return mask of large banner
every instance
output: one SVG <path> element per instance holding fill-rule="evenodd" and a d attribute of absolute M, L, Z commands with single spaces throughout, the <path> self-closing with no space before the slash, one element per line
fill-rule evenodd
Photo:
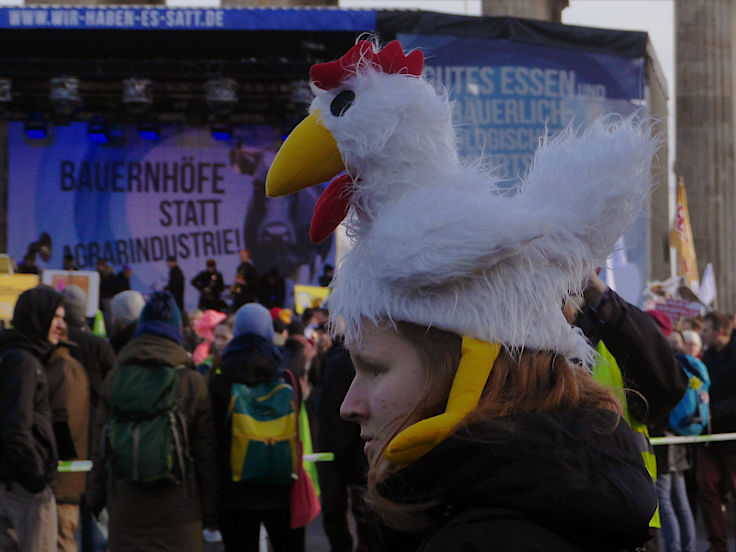
<path fill-rule="evenodd" d="M 322 190 L 312 189 L 284 198 L 265 200 L 264 178 L 282 138 L 277 129 L 261 126 L 236 128 L 232 142 L 214 141 L 208 129 L 164 125 L 159 141 L 143 140 L 134 127 L 113 129 L 109 144 L 96 144 L 88 139 L 86 123 L 55 127 L 49 141 L 27 140 L 22 122 L 8 124 L 9 146 L 8 250 L 13 258 L 21 260 L 29 245 L 46 232 L 52 240 L 52 255 L 45 268 L 61 269 L 65 253 L 73 256 L 77 268 L 94 270 L 100 257 L 114 266 L 116 272 L 128 264 L 133 270 L 132 287 L 144 293 L 165 287 L 168 277 L 167 256 L 175 255 L 188 281 L 205 268 L 206 259 L 214 258 L 228 285 L 233 282 L 241 248 L 250 249 L 253 263 L 262 275 L 274 269 L 290 283 L 316 284 L 325 262 L 334 265 L 335 252 L 332 239 L 316 246 L 309 243 L 308 232 L 314 205 Z M 199 293 L 189 284 L 184 297 L 188 308 L 196 306 Z"/>
<path fill-rule="evenodd" d="M 454 100 L 453 122 L 456 126 L 461 154 L 468 160 L 479 160 L 496 168 L 498 175 L 512 186 L 519 182 L 529 168 L 541 137 L 554 134 L 571 125 L 578 130 L 600 115 L 628 116 L 636 112 L 648 117 L 644 88 L 644 58 L 576 48 L 571 44 L 561 47 L 506 40 L 423 34 L 398 34 L 404 48 L 420 47 L 425 53 L 425 75 Z M 619 263 L 606 272 L 614 275 L 619 290 L 635 290 L 626 294 L 626 299 L 636 304 L 641 304 L 641 289 L 649 277 L 646 247 L 647 233 L 645 220 L 641 216 L 626 236 L 624 250 L 618 252 Z"/>
<path fill-rule="evenodd" d="M 492 165 L 500 167 L 504 177 L 514 179 L 524 175 L 539 144 L 539 138 L 546 133 L 553 134 L 570 124 L 581 126 L 603 113 L 613 113 L 626 116 L 640 108 L 644 93 L 644 58 L 631 58 L 570 48 L 559 48 L 501 40 L 488 40 L 450 36 L 403 34 L 398 36 L 405 48 L 421 47 L 425 54 L 425 76 L 449 93 L 454 102 L 453 121 L 457 128 L 461 152 L 465 157 L 476 158 L 482 154 Z"/>

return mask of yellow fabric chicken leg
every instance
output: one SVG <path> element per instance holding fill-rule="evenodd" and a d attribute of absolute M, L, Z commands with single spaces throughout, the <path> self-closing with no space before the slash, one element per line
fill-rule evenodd
<path fill-rule="evenodd" d="M 384 454 L 390 462 L 398 464 L 408 464 L 418 459 L 444 440 L 454 431 L 457 426 L 477 405 L 494 363 L 501 349 L 501 345 L 489 343 L 465 336 L 462 341 L 461 358 L 449 395 L 445 412 L 439 415 L 419 421 L 401 432 L 391 441 Z"/>

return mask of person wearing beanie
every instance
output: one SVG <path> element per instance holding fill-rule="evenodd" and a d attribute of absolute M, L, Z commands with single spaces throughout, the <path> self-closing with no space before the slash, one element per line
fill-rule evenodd
<path fill-rule="evenodd" d="M 215 496 L 216 492 L 215 465 L 215 444 L 211 405 L 206 385 L 202 377 L 194 368 L 191 358 L 181 346 L 181 315 L 173 297 L 168 292 L 158 291 L 153 293 L 141 311 L 135 336 L 120 351 L 116 368 L 105 380 L 102 400 L 95 424 L 95 435 L 104 435 L 106 425 L 111 419 L 111 398 L 126 391 L 116 387 L 116 382 L 125 380 L 116 376 L 119 371 L 125 372 L 175 368 L 177 376 L 175 405 L 184 418 L 191 463 L 185 471 L 184 480 L 179 485 L 162 482 L 148 486 L 132 483 L 118 473 L 102 455 L 102 447 L 94 447 L 92 451 L 93 466 L 86 494 L 86 507 L 96 515 L 107 505 L 109 513 L 109 549 L 118 552 L 130 552 L 150 549 L 150 543 L 156 542 L 157 550 L 177 552 L 184 550 L 197 552 L 203 550 L 202 530 L 216 527 Z"/>
<path fill-rule="evenodd" d="M 128 290 L 117 294 L 112 299 L 110 304 L 111 318 L 111 329 L 110 342 L 116 354 L 119 353 L 120 349 L 132 338 L 136 331 L 140 314 L 145 304 L 145 300 L 140 292 L 133 290 Z"/>
<path fill-rule="evenodd" d="M 86 322 L 87 302 L 87 296 L 83 289 L 73 284 L 65 287 L 61 292 L 66 308 L 65 321 L 67 325 L 67 339 L 77 345 L 69 350 L 70 355 L 81 364 L 86 373 L 89 390 L 89 421 L 88 442 L 93 443 L 93 423 L 95 419 L 105 377 L 111 372 L 115 365 L 115 352 L 110 343 L 105 339 L 92 333 Z M 81 509 L 81 541 L 83 550 L 91 549 L 99 539 L 94 521 L 86 510 Z"/>
<path fill-rule="evenodd" d="M 182 318 L 179 309 L 170 293 L 166 292 L 155 292 L 145 304 L 139 315 L 138 326 L 134 337 L 149 334 L 167 338 L 181 345 L 182 339 Z"/>
<path fill-rule="evenodd" d="M 40 286 L 24 292 L 19 296 L 13 311 L 13 329 L 5 329 L 0 334 L 0 445 L 2 452 L 0 459 L 0 550 L 18 550 L 30 552 L 55 552 L 57 548 L 57 516 L 54 495 L 49 485 L 56 475 L 58 456 L 49 400 L 49 391 L 44 368 L 65 327 L 64 318 L 65 312 L 62 296 L 49 287 Z M 15 538 L 11 537 L 10 530 L 15 531 Z"/>
<path fill-rule="evenodd" d="M 683 352 L 688 355 L 692 356 L 696 358 L 700 358 L 702 351 L 702 341 L 698 332 L 691 330 L 685 330 L 682 332 L 684 341 Z"/>
<path fill-rule="evenodd" d="M 89 386 L 86 373 L 83 366 L 71 356 L 69 351 L 77 345 L 67 340 L 67 332 L 64 331 L 58 344 L 51 356 L 47 368 L 47 378 L 50 390 L 50 402 L 55 428 L 59 425 L 58 417 L 63 419 L 70 432 L 69 437 L 73 452 L 65 459 L 78 460 L 88 460 L 90 447 L 89 436 L 90 421 Z M 52 485 L 57 505 L 58 529 L 58 544 L 59 552 L 78 552 L 75 536 L 80 522 L 80 496 L 84 491 L 87 474 L 83 472 L 58 473 Z M 63 445 L 57 434 L 57 443 L 61 459 Z"/>
<path fill-rule="evenodd" d="M 566 295 L 581 292 L 589 275 L 602 264 L 641 211 L 651 188 L 651 164 L 657 145 L 645 123 L 633 117 L 602 117 L 542 138 L 526 175 L 511 187 L 498 179 L 496 168 L 464 161 L 458 150 L 452 103 L 423 76 L 423 52 L 417 48 L 406 54 L 398 40 L 381 47 L 372 41 L 360 41 L 340 59 L 310 67 L 313 98 L 308 115 L 283 143 L 268 171 L 265 195 L 276 198 L 333 179 L 317 202 L 309 234 L 314 243 L 326 239 L 345 219 L 352 244 L 331 284 L 328 301 L 331 331 L 343 333 L 356 373 L 340 409 L 342 418 L 358 424 L 369 464 L 367 499 L 383 522 L 385 549 L 408 551 L 470 550 L 488 552 L 503 550 L 564 552 L 633 550 L 648 539 L 648 526 L 658 500 L 638 447 L 639 439 L 624 421 L 620 401 L 589 374 L 596 354 L 579 329 L 571 326 L 560 308 Z"/>
<path fill-rule="evenodd" d="M 223 353 L 221 373 L 214 375 L 210 382 L 210 386 L 217 437 L 217 457 L 219 486 L 218 505 L 219 526 L 226 552 L 246 550 L 258 551 L 259 529 L 261 522 L 266 526 L 274 552 L 303 552 L 305 545 L 305 528 L 292 529 L 290 523 L 290 485 L 259 484 L 247 482 L 233 482 L 230 462 L 231 430 L 227 422 L 232 384 L 243 384 L 250 387 L 280 379 L 292 385 L 289 375 L 280 371 L 281 355 L 273 343 L 274 334 L 271 313 L 259 303 L 248 303 L 239 308 L 234 317 L 233 338 Z"/>

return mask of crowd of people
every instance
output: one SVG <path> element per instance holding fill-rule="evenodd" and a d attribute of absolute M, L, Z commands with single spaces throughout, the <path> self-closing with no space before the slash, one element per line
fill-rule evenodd
<path fill-rule="evenodd" d="M 260 524 L 266 527 L 274 551 L 304 550 L 304 527 L 291 527 L 289 486 L 232 481 L 231 472 L 231 388 L 236 383 L 252 388 L 273 380 L 296 382 L 297 403 L 304 404 L 316 450 L 334 452 L 334 460 L 317 465 L 324 529 L 332 551 L 404 549 L 406 536 L 388 529 L 393 524 L 377 514 L 374 507 L 385 499 L 368 479 L 370 454 L 364 455 L 365 427 L 361 439 L 362 406 L 349 387 L 362 379 L 340 337 L 330 338 L 325 308 L 309 308 L 300 317 L 281 305 L 275 306 L 253 290 L 258 276 L 244 251 L 234 287 L 244 304 L 219 302 L 211 282 L 223 280 L 213 262 L 193 280 L 201 281 L 202 309 L 183 312 L 184 277 L 174 259 L 169 259 L 170 277 L 166 292 L 154 292 L 147 300 L 137 291 L 123 288 L 105 302 L 109 339 L 92 334 L 87 316 L 87 296 L 81 288 L 70 284 L 60 294 L 44 285 L 22 293 L 15 307 L 12 329 L 0 333 L 0 407 L 2 414 L 0 477 L 8 484 L 0 489 L 0 539 L 7 539 L 12 527 L 20 550 L 85 550 L 95 550 L 102 538 L 94 521 L 105 507 L 109 510 L 109 550 L 143 550 L 150 542 L 161 542 L 164 550 L 201 550 L 204 540 L 222 541 L 226 550 L 258 550 Z M 736 334 L 733 317 L 716 312 L 674 323 L 661 311 L 643 311 L 627 303 L 594 275 L 567 316 L 599 354 L 593 373 L 596 381 L 620 390 L 625 417 L 631 428 L 648 438 L 679 434 L 671 415 L 694 376 L 708 384 L 702 392 L 710 394 L 708 422 L 698 432 L 728 433 L 735 430 L 736 378 Z M 696 552 L 695 516 L 700 510 L 713 551 L 727 551 L 727 533 L 722 509 L 736 483 L 736 454 L 732 440 L 704 445 L 645 446 L 639 452 L 656 486 L 659 522 L 651 522 L 647 550 Z M 108 453 L 110 420 L 122 415 L 115 410 L 119 395 L 136 387 L 115 375 L 135 367 L 178 369 L 176 398 L 186 429 L 191 468 L 183 470 L 176 485 L 141 485 L 118 472 Z M 420 350 L 444 356 L 437 347 L 448 339 L 432 330 L 415 335 Z M 92 473 L 56 473 L 57 460 L 93 459 Z M 376 339 L 385 339 L 385 328 L 379 327 L 363 334 L 363 351 Z M 403 357 L 401 340 L 387 348 L 385 363 Z M 452 484 L 464 488 L 461 465 L 451 469 Z M 349 509 L 356 522 L 355 541 L 347 520 Z M 417 523 L 410 515 L 394 513 L 402 523 Z M 407 470 L 402 472 L 401 486 L 411 485 Z M 529 429 L 529 438 L 538 443 L 539 431 Z M 606 362 L 616 366 L 618 384 Z M 615 523 L 610 532 L 620 534 L 621 528 Z M 524 448 L 520 434 L 514 447 Z M 543 507 L 536 515 L 551 515 Z M 414 335 L 409 327 L 400 335 Z"/>
<path fill-rule="evenodd" d="M 144 550 L 153 543 L 170 550 L 202 550 L 204 539 L 224 542 L 225 550 L 258 550 L 260 523 L 267 528 L 273 550 L 293 551 L 304 550 L 304 527 L 290 528 L 290 485 L 233 483 L 230 474 L 229 408 L 233 383 L 255 386 L 269 381 L 295 379 L 299 404 L 304 403 L 316 450 L 335 451 L 336 461 L 320 468 L 325 528 L 335 550 L 353 550 L 346 514 L 348 489 L 364 484 L 366 463 L 363 458 L 359 430 L 339 419 L 340 390 L 327 381 L 340 380 L 349 384 L 351 366 L 344 350 L 328 336 L 324 309 L 306 309 L 301 317 L 282 307 L 268 308 L 252 300 L 236 308 L 195 310 L 187 315 L 178 307 L 176 277 L 170 279 L 169 291 L 154 292 L 147 301 L 141 293 L 126 288 L 105 302 L 108 339 L 93 334 L 87 318 L 87 296 L 81 288 L 70 284 L 59 293 L 43 285 L 23 293 L 16 304 L 11 328 L 2 334 L 0 384 L 3 452 L 0 476 L 7 482 L 2 499 L 3 551 L 12 549 L 7 529 L 13 529 L 19 550 L 28 550 L 98 550 L 103 537 L 94 523 L 104 508 L 109 511 L 109 550 Z M 119 469 L 108 450 L 115 443 L 110 420 L 137 415 L 120 413 L 120 404 L 131 400 L 130 392 L 142 396 L 134 380 L 120 374 L 141 366 L 149 372 L 175 366 L 180 372 L 176 379 L 175 401 L 182 415 L 191 466 L 176 484 L 141 485 Z M 371 524 L 359 492 L 355 491 L 352 508 L 358 515 L 361 538 L 373 543 Z M 92 473 L 56 473 L 57 460 L 93 459 Z M 320 432 L 321 423 L 335 430 Z M 319 409 L 322 395 L 328 408 Z M 333 368 L 333 357 L 343 358 Z M 172 276 L 178 267 L 172 261 Z"/>
<path fill-rule="evenodd" d="M 102 300 L 110 330 L 110 340 L 92 334 L 85 318 L 87 296 L 72 284 L 59 293 L 43 285 L 22 293 L 14 308 L 12 327 L 0 335 L 0 548 L 28 551 L 73 550 L 78 527 L 83 551 L 94 546 L 96 521 L 109 512 L 107 547 L 111 552 L 203 550 L 205 540 L 222 540 L 225 550 L 258 550 L 259 528 L 264 525 L 274 552 L 305 550 L 305 527 L 318 512 L 313 483 L 320 483 L 324 530 L 333 552 L 444 552 L 449 550 L 577 552 L 694 551 L 694 506 L 702 513 L 712 552 L 728 550 L 723 507 L 736 480 L 734 440 L 690 447 L 653 444 L 654 436 L 731 432 L 736 424 L 736 336 L 732 317 L 716 312 L 674 325 L 665 312 L 642 310 L 624 300 L 598 277 L 602 264 L 639 213 L 648 195 L 656 140 L 637 118 L 601 117 L 578 135 L 571 129 L 554 138 L 543 138 L 530 171 L 514 195 L 498 187 L 492 173 L 459 161 L 449 101 L 422 78 L 423 52 L 361 40 L 338 61 L 314 65 L 309 73 L 315 97 L 309 116 L 287 139 L 268 172 L 266 193 L 275 198 L 335 178 L 318 202 L 310 232 L 315 242 L 326 238 L 346 216 L 353 244 L 330 283 L 329 310 L 309 308 L 299 317 L 285 308 L 283 282 L 274 271 L 259 276 L 244 250 L 228 303 L 222 296 L 226 286 L 213 260 L 191 282 L 200 292 L 199 310 L 185 315 L 181 307 L 185 279 L 172 257 L 168 287 L 146 298 L 126 287 L 126 270 Z M 306 475 L 303 453 L 308 433 L 316 435 L 317 450 L 334 452 L 334 461 L 319 464 L 316 481 Z M 64 460 L 92 459 L 90 476 L 66 472 Z M 355 541 L 346 516 L 349 507 L 356 521 Z M 695 462 L 695 484 L 686 486 Z"/>
<path fill-rule="evenodd" d="M 250 251 L 245 248 L 239 250 L 239 261 L 231 285 L 226 285 L 225 277 L 218 269 L 215 259 L 206 259 L 205 269 L 196 274 L 188 283 L 199 293 L 198 308 L 203 311 L 208 309 L 233 312 L 245 303 L 257 301 L 268 308 L 281 307 L 287 302 L 285 280 L 275 267 L 262 272 L 252 263 Z M 130 280 L 132 273 L 132 268 L 126 264 L 117 274 L 104 258 L 97 261 L 97 270 L 100 275 L 100 308 L 104 310 L 106 305 L 117 293 L 131 289 Z M 180 310 L 184 313 L 184 298 L 187 280 L 174 255 L 165 259 L 169 271 L 168 280 L 164 288 L 173 295 Z M 319 279 L 320 286 L 328 286 L 332 278 L 334 268 L 328 263 Z"/>

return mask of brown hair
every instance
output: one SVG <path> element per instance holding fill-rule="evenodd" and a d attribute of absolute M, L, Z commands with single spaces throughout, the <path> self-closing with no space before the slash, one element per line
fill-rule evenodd
<path fill-rule="evenodd" d="M 704 322 L 710 322 L 715 330 L 724 330 L 728 331 L 732 328 L 732 323 L 731 318 L 727 315 L 723 313 L 717 311 L 713 311 L 705 314 L 703 318 Z"/>
<path fill-rule="evenodd" d="M 490 419 L 525 412 L 546 412 L 575 408 L 601 408 L 623 413 L 617 399 L 584 369 L 571 366 L 564 357 L 551 352 L 527 351 L 513 355 L 503 348 L 496 360 L 477 407 L 461 422 L 463 426 Z M 433 328 L 427 329 L 410 323 L 398 323 L 398 333 L 413 344 L 427 367 L 425 389 L 413 410 L 401 420 L 397 420 L 390 438 L 384 441 L 384 447 L 371 459 L 368 477 L 367 500 L 389 526 L 408 531 L 423 530 L 428 522 L 426 513 L 433 503 L 400 504 L 383 497 L 378 490 L 380 483 L 402 468 L 385 460 L 383 453 L 393 437 L 402 430 L 416 422 L 443 412 L 460 358 L 461 338 L 456 334 Z"/>

